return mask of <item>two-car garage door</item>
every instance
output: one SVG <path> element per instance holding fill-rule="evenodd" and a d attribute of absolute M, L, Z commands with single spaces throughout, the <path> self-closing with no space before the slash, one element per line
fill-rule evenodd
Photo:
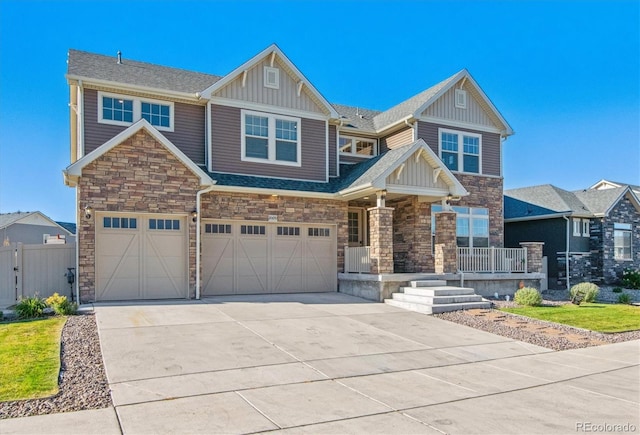
<path fill-rule="evenodd" d="M 202 295 L 320 292 L 336 291 L 337 268 L 336 229 L 335 225 L 254 222 L 246 221 L 229 221 L 203 220 L 202 230 L 202 264 L 203 274 Z"/>
<path fill-rule="evenodd" d="M 116 213 L 96 216 L 96 301 L 119 300 L 183 298 L 188 297 L 188 260 L 187 251 L 188 241 L 186 216 L 164 215 L 128 215 Z"/>

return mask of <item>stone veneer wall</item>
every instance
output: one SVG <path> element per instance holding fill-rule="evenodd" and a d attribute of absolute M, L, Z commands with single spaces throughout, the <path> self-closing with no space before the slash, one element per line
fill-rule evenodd
<path fill-rule="evenodd" d="M 393 208 L 389 207 L 375 207 L 368 209 L 369 215 L 371 272 L 373 274 L 385 274 L 394 272 L 393 244 Z"/>
<path fill-rule="evenodd" d="M 78 222 L 77 234 L 80 254 L 77 274 L 81 303 L 95 301 L 95 232 L 96 212 L 106 211 L 111 212 L 143 213 L 190 214 L 196 205 L 196 193 L 200 187 L 199 179 L 178 159 L 144 130 L 140 130 L 133 136 L 124 141 L 85 167 L 77 187 L 80 207 L 91 206 L 95 215 L 87 221 L 81 213 Z M 188 218 L 189 228 L 189 284 L 191 296 L 195 293 L 195 225 Z"/>
<path fill-rule="evenodd" d="M 277 216 L 278 222 L 337 224 L 337 267 L 339 272 L 344 269 L 344 247 L 348 242 L 348 230 L 347 217 L 348 203 L 344 201 L 286 196 L 278 196 L 238 193 L 213 192 L 202 195 L 201 212 L 201 218 L 218 219 L 267 221 L 270 214 Z"/>
<path fill-rule="evenodd" d="M 504 228 L 503 197 L 503 178 L 454 173 L 456 177 L 471 195 L 462 197 L 460 201 L 455 201 L 450 205 L 455 206 L 480 207 L 488 208 L 489 212 L 489 220 L 490 246 L 500 247 L 504 247 Z"/>
<path fill-rule="evenodd" d="M 607 217 L 593 220 L 590 227 L 591 237 L 590 241 L 592 270 L 592 279 L 596 282 L 607 284 L 619 284 L 623 271 L 628 268 L 640 270 L 640 214 L 629 199 L 625 197 L 613 208 Z M 614 258 L 614 223 L 632 223 L 632 260 L 618 260 Z"/>
<path fill-rule="evenodd" d="M 436 226 L 435 243 L 435 273 L 453 273 L 457 272 L 457 257 L 456 234 L 457 229 L 456 224 L 456 216 L 455 212 L 444 211 L 435 213 Z"/>
<path fill-rule="evenodd" d="M 387 201 L 387 205 L 394 208 L 393 225 L 393 244 L 394 272 L 401 273 L 434 272 L 434 260 L 432 249 L 430 203 L 420 202 L 416 196 L 410 196 L 399 200 Z"/>

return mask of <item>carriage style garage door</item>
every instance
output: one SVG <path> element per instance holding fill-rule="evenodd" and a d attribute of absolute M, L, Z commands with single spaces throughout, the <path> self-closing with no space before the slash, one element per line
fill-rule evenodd
<path fill-rule="evenodd" d="M 96 220 L 96 300 L 102 301 L 113 300 L 182 298 L 188 297 L 188 281 L 187 228 L 185 216 L 156 215 L 98 214 Z"/>
<path fill-rule="evenodd" d="M 202 266 L 203 274 L 202 291 L 203 295 L 318 292 L 336 291 L 337 272 L 336 225 L 250 222 L 246 221 L 225 221 L 203 220 L 202 229 Z"/>

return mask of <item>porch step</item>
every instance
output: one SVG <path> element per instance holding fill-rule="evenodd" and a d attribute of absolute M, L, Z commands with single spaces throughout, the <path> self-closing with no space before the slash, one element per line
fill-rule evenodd
<path fill-rule="evenodd" d="M 455 287 L 439 286 L 437 287 L 402 287 L 404 294 L 432 297 L 439 296 L 469 295 L 474 295 L 476 291 L 472 288 L 460 287 Z"/>
<path fill-rule="evenodd" d="M 490 302 L 477 302 L 457 303 L 447 304 L 429 305 L 411 302 L 405 302 L 392 299 L 387 299 L 384 303 L 400 308 L 425 314 L 436 314 L 445 312 L 469 309 L 486 309 L 490 307 Z"/>
<path fill-rule="evenodd" d="M 420 280 L 418 281 L 410 281 L 410 286 L 413 287 L 429 287 L 442 286 L 446 286 L 447 284 L 446 280 Z"/>
<path fill-rule="evenodd" d="M 392 299 L 386 299 L 385 303 L 394 306 L 416 312 L 427 314 L 434 314 L 453 311 L 478 308 L 483 309 L 490 308 L 491 303 L 475 293 L 474 288 L 451 286 L 447 286 L 445 280 L 423 280 L 421 281 L 411 281 L 410 286 L 401 288 L 402 293 L 393 293 Z"/>
<path fill-rule="evenodd" d="M 483 301 L 482 296 L 474 294 L 443 296 L 432 296 L 414 295 L 403 293 L 394 293 L 392 296 L 393 300 L 404 302 L 416 303 L 430 305 L 456 304 L 460 303 L 477 302 Z"/>

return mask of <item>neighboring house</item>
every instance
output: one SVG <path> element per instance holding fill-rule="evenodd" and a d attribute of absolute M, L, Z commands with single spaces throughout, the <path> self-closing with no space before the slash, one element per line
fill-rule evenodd
<path fill-rule="evenodd" d="M 204 74 L 74 50 L 69 50 L 67 79 L 70 89 L 71 164 L 64 172 L 65 184 L 77 188 L 79 293 L 82 301 L 189 297 L 220 294 L 337 291 L 337 273 L 343 271 L 346 247 L 370 247 L 370 273 L 435 272 L 433 237 L 448 235 L 448 241 L 456 244 L 456 236 L 432 224 L 432 214 L 452 201 L 458 214 L 452 225 L 461 246 L 503 246 L 502 142 L 514 132 L 466 69 L 384 112 L 329 103 L 277 46 L 272 45 L 224 76 Z"/>
<path fill-rule="evenodd" d="M 506 190 L 504 199 L 505 217 L 505 246 L 518 246 L 519 242 L 533 240 L 544 242 L 543 254 L 548 258 L 548 275 L 550 288 L 563 288 L 567 286 L 566 276 L 568 271 L 571 285 L 585 280 L 603 284 L 613 284 L 619 282 L 622 273 L 626 268 L 640 269 L 640 203 L 637 196 L 629 185 L 611 186 L 604 188 L 599 183 L 588 189 L 572 192 L 550 185 L 546 185 Z"/>
<path fill-rule="evenodd" d="M 6 213 L 0 214 L 0 229 L 1 245 L 8 245 L 12 243 L 35 244 L 43 244 L 48 242 L 55 243 L 75 243 L 75 237 L 74 224 L 70 224 L 59 222 L 55 222 L 41 212 L 36 211 L 34 212 L 22 212 Z"/>

